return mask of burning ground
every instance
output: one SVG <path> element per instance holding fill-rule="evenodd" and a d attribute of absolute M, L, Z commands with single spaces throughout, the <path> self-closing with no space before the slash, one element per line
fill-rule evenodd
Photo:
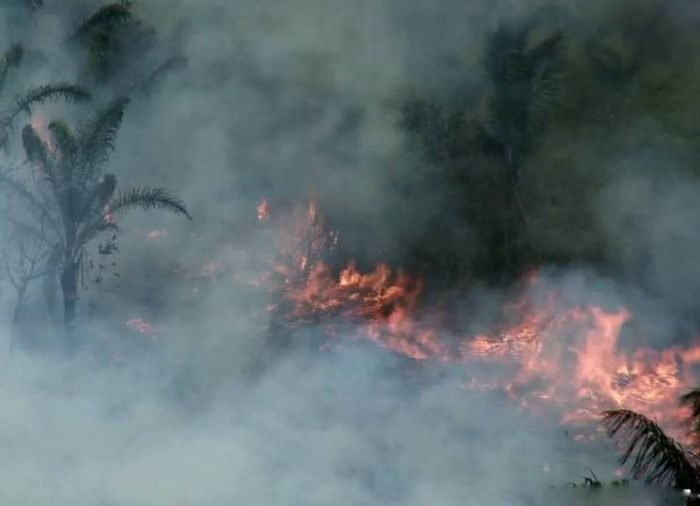
<path fill-rule="evenodd" d="M 339 239 L 336 232 L 326 229 L 315 205 L 312 201 L 307 207 L 285 215 L 276 226 L 281 254 L 270 263 L 274 275 L 267 278 L 267 285 L 279 302 L 269 308 L 273 319 L 281 320 L 285 328 L 311 326 L 321 329 L 325 337 L 322 349 L 346 344 L 348 328 L 356 339 L 363 339 L 428 367 L 464 367 L 465 373 L 464 388 L 500 391 L 514 403 L 535 411 L 557 412 L 564 426 L 594 428 L 602 410 L 626 407 L 658 420 L 683 441 L 687 435 L 679 430 L 679 423 L 685 416 L 674 400 L 696 382 L 695 366 L 700 357 L 700 348 L 690 345 L 657 349 L 637 345 L 644 340 L 644 318 L 638 318 L 624 303 L 624 293 L 615 294 L 605 282 L 585 273 L 532 273 L 503 300 L 488 324 L 458 321 L 439 305 L 420 305 L 423 286 L 420 276 L 393 271 L 385 263 L 364 274 L 352 262 L 334 274 L 323 260 L 335 247 Z M 269 225 L 271 218 L 266 200 L 258 208 L 258 221 Z M 468 376 L 476 367 L 484 376 Z M 629 335 L 627 345 L 622 341 L 623 331 Z"/>

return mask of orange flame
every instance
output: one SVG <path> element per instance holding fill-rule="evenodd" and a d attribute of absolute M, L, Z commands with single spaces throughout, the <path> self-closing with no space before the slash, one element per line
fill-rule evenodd
<path fill-rule="evenodd" d="M 423 287 L 421 280 L 381 265 L 364 274 L 352 262 L 335 277 L 320 257 L 337 243 L 337 234 L 325 228 L 315 204 L 311 202 L 304 213 L 297 212 L 282 221 L 281 258 L 274 268 L 282 279 L 275 287 L 285 304 L 285 318 L 289 325 L 322 325 L 333 335 L 333 325 L 340 321 L 355 324 L 365 338 L 383 347 L 416 360 L 432 360 L 466 366 L 477 364 L 499 368 L 496 383 L 473 377 L 464 384 L 467 389 L 500 388 L 521 405 L 532 409 L 554 407 L 560 412 L 562 424 L 588 425 L 597 418 L 602 410 L 622 407 L 638 411 L 656 419 L 682 441 L 687 438 L 677 430 L 683 414 L 677 407 L 677 397 L 696 380 L 691 367 L 700 361 L 700 346 L 667 349 L 662 351 L 640 348 L 627 352 L 618 345 L 621 329 L 634 317 L 626 307 L 607 309 L 599 306 L 567 303 L 560 293 L 551 290 L 542 301 L 533 295 L 542 292 L 543 284 L 536 272 L 529 274 L 523 297 L 504 309 L 505 324 L 488 335 L 471 336 L 441 330 L 416 318 L 418 300 Z"/>
<path fill-rule="evenodd" d="M 263 199 L 257 207 L 257 218 L 260 223 L 267 221 L 269 215 L 268 212 L 268 208 L 267 199 Z"/>

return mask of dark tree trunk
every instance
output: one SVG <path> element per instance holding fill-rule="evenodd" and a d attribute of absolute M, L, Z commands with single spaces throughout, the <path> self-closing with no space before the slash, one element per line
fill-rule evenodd
<path fill-rule="evenodd" d="M 503 276 L 503 281 L 508 284 L 517 273 L 520 267 L 521 252 L 519 251 L 518 244 L 523 223 L 522 211 L 519 203 L 518 188 L 520 180 L 520 158 L 515 149 L 511 147 L 506 148 L 505 159 L 506 183 L 504 204 L 505 206 L 505 215 L 503 227 L 504 246 L 504 258 L 505 262 Z"/>
<path fill-rule="evenodd" d="M 64 322 L 65 350 L 68 354 L 72 354 L 75 350 L 76 346 L 75 322 L 76 318 L 76 311 L 78 296 L 79 265 L 75 262 L 70 262 L 65 267 L 61 274 L 61 286 L 64 304 Z"/>

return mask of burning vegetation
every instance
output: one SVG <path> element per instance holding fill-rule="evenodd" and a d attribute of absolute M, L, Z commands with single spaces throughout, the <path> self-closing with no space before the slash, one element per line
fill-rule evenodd
<path fill-rule="evenodd" d="M 535 272 L 528 276 L 517 298 L 503 308 L 500 320 L 489 333 L 472 335 L 429 317 L 441 309 L 420 305 L 424 287 L 420 276 L 394 271 L 384 263 L 364 273 L 351 261 L 335 273 L 323 259 L 338 245 L 339 234 L 327 229 L 314 201 L 292 212 L 275 216 L 265 199 L 258 208 L 258 218 L 277 232 L 280 255 L 272 265 L 273 275 L 266 276 L 266 284 L 275 294 L 278 303 L 269 309 L 289 327 L 312 326 L 321 329 L 330 344 L 339 342 L 338 327 L 343 327 L 346 335 L 368 340 L 392 352 L 414 360 L 450 366 L 464 366 L 464 371 L 478 371 L 463 382 L 466 389 L 499 390 L 524 408 L 557 412 L 562 425 L 589 429 L 596 424 L 602 411 L 624 406 L 656 419 L 683 440 L 687 436 L 678 429 L 685 413 L 674 400 L 696 381 L 694 366 L 700 359 L 700 346 L 659 350 L 644 347 L 625 349 L 619 344 L 623 328 L 635 318 L 628 308 L 567 302 L 566 294 L 548 288 L 546 282 Z"/>

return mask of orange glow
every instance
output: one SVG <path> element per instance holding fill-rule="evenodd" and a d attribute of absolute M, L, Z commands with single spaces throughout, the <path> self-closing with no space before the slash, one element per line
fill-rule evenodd
<path fill-rule="evenodd" d="M 151 324 L 139 317 L 129 319 L 126 323 L 126 325 L 136 331 L 142 334 L 149 335 L 153 335 L 157 333 L 156 328 Z"/>
<path fill-rule="evenodd" d="M 165 238 L 167 234 L 166 230 L 162 229 L 153 229 L 151 230 L 139 231 L 138 234 L 148 239 L 153 240 L 161 239 Z"/>
<path fill-rule="evenodd" d="M 480 335 L 467 335 L 460 331 L 448 331 L 421 318 L 418 304 L 423 286 L 421 278 L 394 271 L 384 264 L 362 273 L 352 261 L 335 276 L 323 259 L 323 254 L 336 247 L 338 235 L 326 228 L 313 200 L 303 212 L 298 210 L 279 220 L 281 254 L 273 270 L 281 277 L 272 285 L 281 302 L 270 310 L 281 311 L 289 326 L 318 325 L 333 337 L 338 323 L 351 323 L 359 336 L 398 354 L 422 361 L 430 360 L 462 367 L 471 374 L 463 387 L 470 389 L 499 389 L 519 405 L 528 409 L 556 409 L 562 423 L 574 427 L 589 426 L 597 420 L 602 410 L 622 407 L 640 412 L 655 419 L 681 440 L 688 439 L 678 429 L 683 412 L 677 407 L 677 397 L 697 381 L 691 367 L 700 361 L 700 346 L 659 351 L 641 347 L 628 351 L 620 347 L 619 340 L 623 327 L 634 319 L 628 308 L 569 303 L 557 290 L 547 290 L 541 277 L 534 271 L 527 275 L 521 297 L 504 308 L 500 326 Z M 473 365 L 497 370 L 497 380 L 481 378 L 474 372 Z M 594 437 L 577 434 L 582 440 Z"/>
<path fill-rule="evenodd" d="M 267 200 L 263 199 L 257 207 L 257 218 L 260 223 L 267 221 L 268 215 L 268 207 Z"/>
<path fill-rule="evenodd" d="M 52 149 L 52 141 L 48 125 L 49 124 L 48 120 L 44 115 L 40 114 L 34 114 L 31 118 L 30 122 L 32 128 L 36 133 L 44 144 L 48 146 L 51 151 Z"/>

